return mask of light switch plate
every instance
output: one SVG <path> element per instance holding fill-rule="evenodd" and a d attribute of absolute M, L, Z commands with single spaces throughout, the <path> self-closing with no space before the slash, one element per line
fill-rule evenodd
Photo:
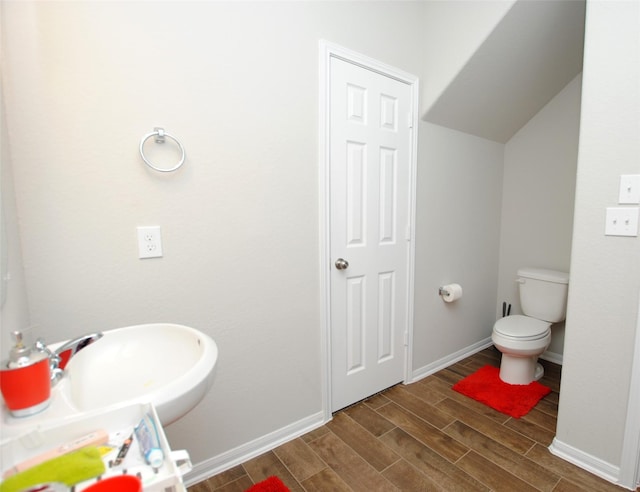
<path fill-rule="evenodd" d="M 616 236 L 638 236 L 638 222 L 640 209 L 637 207 L 611 207 L 606 209 L 606 216 L 605 235 Z"/>
<path fill-rule="evenodd" d="M 618 202 L 621 204 L 640 204 L 640 175 L 621 175 L 620 179 L 619 198 Z"/>

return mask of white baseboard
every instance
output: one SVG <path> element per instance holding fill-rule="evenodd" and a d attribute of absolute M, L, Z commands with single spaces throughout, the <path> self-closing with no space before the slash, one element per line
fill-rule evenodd
<path fill-rule="evenodd" d="M 554 352 L 545 351 L 539 358 L 561 365 L 563 364 L 563 354 L 554 353 Z"/>
<path fill-rule="evenodd" d="M 318 412 L 259 438 L 197 464 L 192 469 L 184 478 L 185 485 L 188 487 L 249 460 L 258 456 L 319 427 L 326 423 L 323 412 Z"/>
<path fill-rule="evenodd" d="M 620 480 L 620 468 L 578 449 L 560 441 L 555 437 L 548 449 L 553 454 L 591 473 L 617 485 L 621 487 Z"/>
<path fill-rule="evenodd" d="M 420 380 L 463 359 L 480 351 L 494 344 L 489 336 L 488 338 L 484 339 L 436 361 L 413 371 L 406 383 L 412 383 Z"/>

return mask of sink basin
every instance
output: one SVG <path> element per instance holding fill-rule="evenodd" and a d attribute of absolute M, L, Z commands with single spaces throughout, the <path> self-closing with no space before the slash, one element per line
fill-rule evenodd
<path fill-rule="evenodd" d="M 69 381 L 61 388 L 69 402 L 81 412 L 93 410 L 125 402 L 149 401 L 153 403 L 163 425 L 170 424 L 184 415 L 199 403 L 211 386 L 218 354 L 217 346 L 210 337 L 190 327 L 174 324 L 159 323 L 132 326 L 106 331 L 101 339 L 78 352 L 67 364 L 64 378 Z"/>
<path fill-rule="evenodd" d="M 0 427 L 0 441 L 46 424 L 63 421 L 82 415 L 99 413 L 103 410 L 139 403 L 152 403 L 162 424 L 166 426 L 183 416 L 198 404 L 212 385 L 218 354 L 217 344 L 210 337 L 195 329 L 177 324 L 158 323 L 132 326 L 105 331 L 103 337 L 76 353 L 66 365 L 62 379 L 52 388 L 49 407 L 37 414 L 27 417 L 13 417 L 2 403 L 2 421 Z M 52 351 L 62 346 L 63 342 L 49 347 Z"/>

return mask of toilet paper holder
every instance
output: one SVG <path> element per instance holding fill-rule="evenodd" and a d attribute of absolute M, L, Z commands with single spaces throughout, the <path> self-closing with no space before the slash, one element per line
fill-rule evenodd
<path fill-rule="evenodd" d="M 462 287 L 456 283 L 448 284 L 439 287 L 439 294 L 445 303 L 450 303 L 456 301 L 461 298 L 462 294 Z"/>

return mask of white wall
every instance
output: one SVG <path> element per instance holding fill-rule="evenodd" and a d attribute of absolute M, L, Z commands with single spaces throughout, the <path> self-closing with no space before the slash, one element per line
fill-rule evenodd
<path fill-rule="evenodd" d="M 582 70 L 585 1 L 581 0 L 536 1 L 522 0 L 515 3 L 478 47 L 424 116 L 427 121 L 492 140 L 505 143 Z M 459 2 L 439 2 L 445 6 L 444 10 L 460 8 Z M 461 22 L 456 19 L 442 25 L 449 30 Z M 462 2 L 465 15 L 473 15 L 475 11 Z M 477 9 L 493 3 L 484 1 L 475 3 Z M 448 72 L 439 67 L 437 74 Z M 504 2 L 492 2 L 502 6 Z"/>
<path fill-rule="evenodd" d="M 466 0 L 432 1 L 425 2 L 424 34 L 423 55 L 426 69 L 422 80 L 421 91 L 422 106 L 427 111 L 454 79 L 508 11 L 513 7 L 515 0 L 486 1 Z"/>
<path fill-rule="evenodd" d="M 34 341 L 32 337 L 22 261 L 22 252 L 18 228 L 12 170 L 10 163 L 10 153 L 3 104 L 4 97 L 0 95 L 0 159 L 1 175 L 0 179 L 2 184 L 0 218 L 0 318 L 0 358 L 6 358 L 9 348 L 13 345 L 10 333 L 18 328 L 23 332 L 24 340 L 30 343 Z"/>
<path fill-rule="evenodd" d="M 640 291 L 640 238 L 604 236 L 605 208 L 617 205 L 619 174 L 640 174 L 640 23 L 640 2 L 603 2 L 593 1 L 587 3 L 585 51 L 575 216 L 571 265 L 571 278 L 556 444 L 579 460 L 615 473 L 620 463 L 635 338 L 637 336 L 638 302 Z"/>
<path fill-rule="evenodd" d="M 570 264 L 577 160 L 581 85 L 581 76 L 578 76 L 559 93 L 505 144 L 505 153 L 500 246 L 500 263 L 496 317 L 502 316 L 502 301 L 512 304 L 511 314 L 521 314 L 518 290 L 515 280 L 517 269 L 521 267 L 548 268 L 568 272 Z M 564 323 L 553 325 L 551 345 L 548 350 L 556 360 L 562 357 L 564 337 Z"/>
<path fill-rule="evenodd" d="M 174 448 L 188 448 L 196 465 L 321 411 L 318 170 L 318 39 L 325 38 L 412 73 L 420 73 L 424 4 L 411 2 L 227 2 L 133 2 L 5 2 L 6 54 L 6 106 L 19 219 L 24 249 L 24 265 L 34 331 L 51 342 L 86 332 L 145 322 L 164 321 L 188 324 L 211 335 L 220 346 L 220 361 L 212 391 L 194 411 L 167 430 Z M 156 126 L 162 126 L 183 141 L 188 159 L 181 171 L 167 176 L 148 171 L 138 155 L 138 142 Z M 135 228 L 139 225 L 161 225 L 165 257 L 152 260 L 138 260 Z"/>
<path fill-rule="evenodd" d="M 10 335 L 11 331 L 21 330 L 25 340 L 29 343 L 33 342 L 32 335 L 30 328 L 29 309 L 27 300 L 23 266 L 21 243 L 18 227 L 14 186 L 10 155 L 9 136 L 6 121 L 5 101 L 6 97 L 4 80 L 0 80 L 0 236 L 0 359 L 6 359 L 9 348 L 13 345 Z M 0 59 L 4 59 L 5 49 L 5 26 L 4 1 L 0 6 Z"/>
<path fill-rule="evenodd" d="M 413 367 L 417 376 L 428 373 L 433 365 L 455 353 L 489 337 L 495 320 L 494 313 L 497 285 L 503 155 L 504 145 L 425 122 L 421 128 L 419 148 L 418 189 L 416 223 L 416 265 L 415 280 L 416 290 L 414 324 L 414 350 Z M 449 283 L 459 283 L 463 289 L 463 297 L 454 303 L 445 303 L 438 294 L 438 287 Z"/>

